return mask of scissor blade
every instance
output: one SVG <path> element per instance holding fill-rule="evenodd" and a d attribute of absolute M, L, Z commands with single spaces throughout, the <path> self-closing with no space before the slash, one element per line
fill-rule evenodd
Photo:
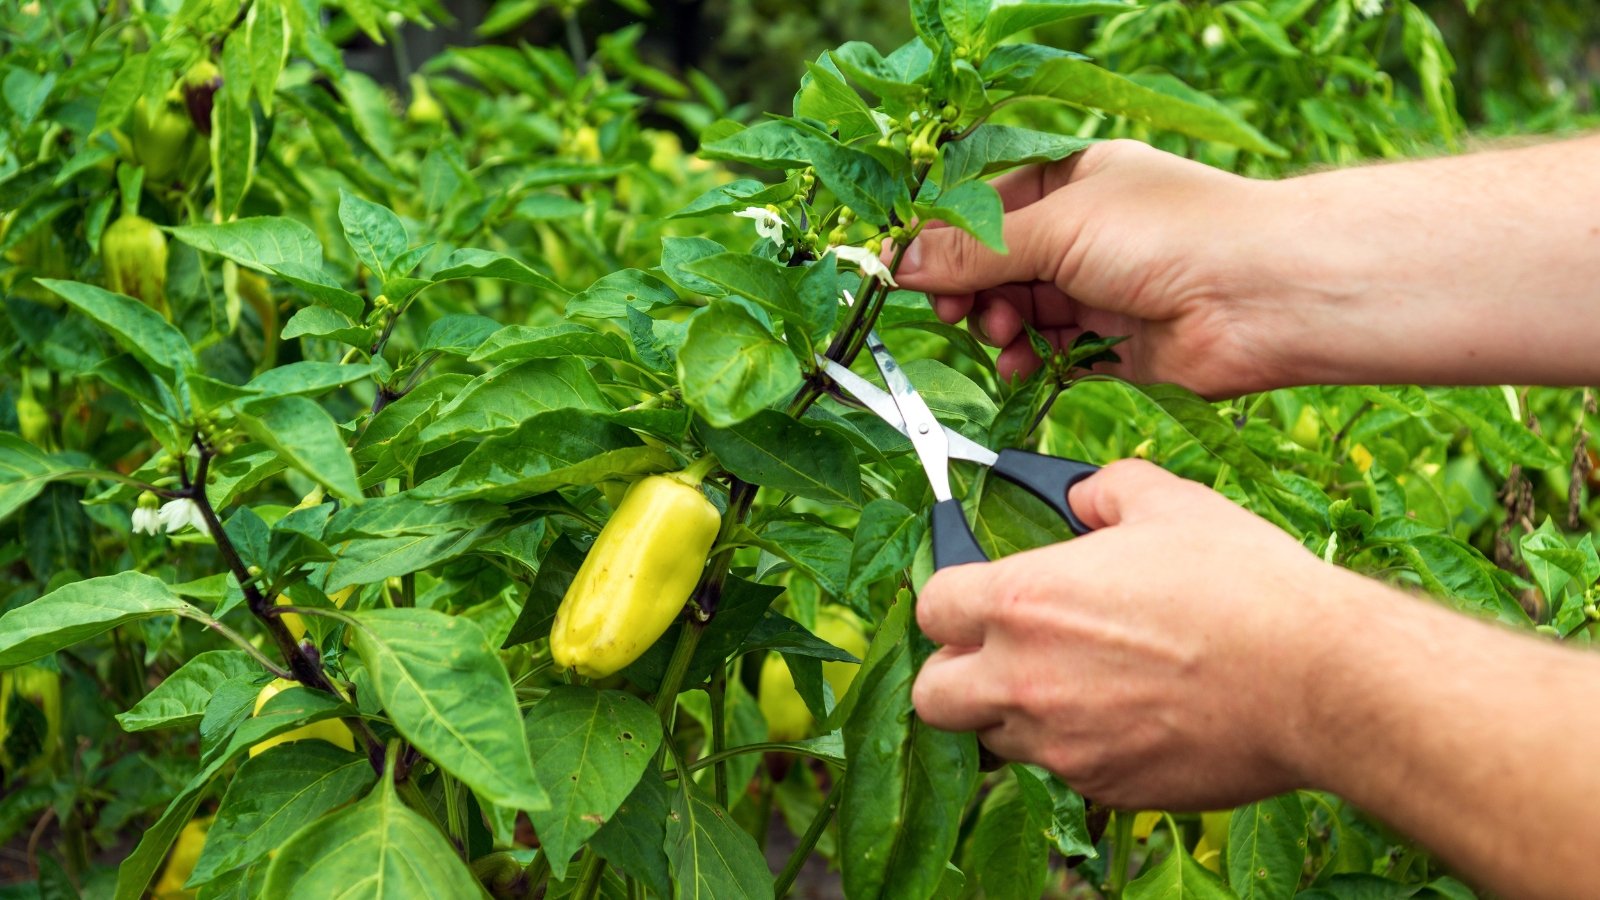
<path fill-rule="evenodd" d="M 815 358 L 819 366 L 841 389 L 902 434 L 909 438 L 904 419 L 888 393 L 841 364 L 818 354 Z M 994 465 L 998 458 L 996 453 L 948 427 L 941 426 L 947 440 L 949 456 L 988 466 Z"/>
<path fill-rule="evenodd" d="M 910 440 L 927 476 L 936 501 L 944 501 L 952 498 L 949 480 L 949 447 L 943 428 L 923 399 L 915 390 L 896 360 L 873 330 L 868 331 L 866 345 L 887 385 L 891 399 L 903 417 L 905 434 Z"/>

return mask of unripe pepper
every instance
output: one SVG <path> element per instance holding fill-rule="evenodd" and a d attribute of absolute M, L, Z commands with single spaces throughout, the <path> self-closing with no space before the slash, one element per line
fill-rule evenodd
<path fill-rule="evenodd" d="M 699 483 L 714 462 L 709 455 L 682 472 L 644 477 L 630 488 L 593 545 L 558 608 L 551 633 L 551 650 L 556 664 L 592 678 L 607 677 L 632 663 L 666 631 L 681 613 L 701 575 L 720 526 L 720 513 L 700 490 Z"/>
<path fill-rule="evenodd" d="M 45 449 L 52 449 L 51 426 L 50 415 L 34 394 L 25 376 L 15 405 L 19 432 L 22 438 L 35 446 Z"/>
<path fill-rule="evenodd" d="M 250 748 L 249 755 L 253 757 L 277 745 L 305 739 L 320 739 L 349 751 L 354 750 L 354 737 L 348 727 L 338 719 L 328 719 L 315 722 L 257 743 Z M 252 715 L 258 715 L 272 697 L 285 690 L 304 689 L 300 683 L 289 679 L 276 679 L 262 688 L 254 707 Z"/>
<path fill-rule="evenodd" d="M 105 229 L 101 243 L 102 261 L 106 271 L 108 288 L 113 291 L 140 300 L 163 315 L 167 315 L 165 292 L 168 253 L 166 236 L 154 222 L 137 215 L 125 214 Z"/>
<path fill-rule="evenodd" d="M 158 182 L 169 181 L 189 159 L 189 149 L 195 133 L 183 100 L 177 97 L 169 97 L 153 115 L 149 114 L 146 102 L 142 97 L 135 104 L 132 139 L 134 152 L 148 180 Z"/>
<path fill-rule="evenodd" d="M 208 60 L 202 59 L 191 67 L 185 74 L 182 84 L 182 96 L 192 124 L 201 135 L 210 136 L 212 129 L 212 114 L 215 94 L 223 86 L 223 78 L 217 66 Z"/>
<path fill-rule="evenodd" d="M 807 706 L 796 690 L 792 674 L 781 654 L 774 652 L 766 655 L 759 677 L 758 694 L 759 707 L 767 723 L 768 740 L 774 742 L 794 741 L 804 738 L 810 729 L 813 718 Z"/>

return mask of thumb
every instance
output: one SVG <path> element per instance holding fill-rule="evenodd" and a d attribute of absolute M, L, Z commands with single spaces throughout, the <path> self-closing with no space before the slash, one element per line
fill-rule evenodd
<path fill-rule="evenodd" d="M 1191 483 L 1147 461 L 1136 459 L 1125 459 L 1110 463 L 1093 475 L 1074 485 L 1068 490 L 1068 502 L 1075 514 L 1092 529 L 1113 527 L 1135 521 L 1157 511 L 1170 508 L 1177 495 L 1188 490 Z"/>
<path fill-rule="evenodd" d="M 963 229 L 953 227 L 925 228 L 908 248 L 895 275 L 902 288 L 936 294 L 967 294 L 1004 284 L 1054 280 L 1078 227 L 1068 212 L 1070 205 L 1054 203 L 1049 199 L 1004 214 L 1003 235 L 1008 252 L 1001 254 L 983 245 Z"/>

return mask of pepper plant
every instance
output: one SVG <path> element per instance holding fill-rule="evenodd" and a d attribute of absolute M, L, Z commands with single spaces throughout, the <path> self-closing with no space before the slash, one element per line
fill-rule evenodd
<path fill-rule="evenodd" d="M 1002 206 L 989 175 L 1077 153 L 1093 139 L 1026 125 L 1066 106 L 1265 166 L 1309 159 L 1290 121 L 1252 127 L 1238 112 L 1169 78 L 1126 77 L 1026 34 L 1071 21 L 1137 23 L 1138 9 L 1113 0 L 913 0 L 908 41 L 890 49 L 852 41 L 807 61 L 789 113 L 738 121 L 713 85 L 681 84 L 639 57 L 637 29 L 558 49 L 496 45 L 451 49 L 407 78 L 408 106 L 339 59 L 339 29 L 396 39 L 386 13 L 426 20 L 432 3 L 326 4 L 306 0 L 192 1 L 105 11 L 85 2 L 4 12 L 39 47 L 12 51 L 1 189 L 7 199 L 7 388 L 18 433 L 0 435 L 0 502 L 7 576 L 0 620 L 0 844 L 27 832 L 29 877 L 55 890 L 231 896 L 783 896 L 822 859 L 850 897 L 1032 897 L 1075 890 L 1122 896 L 1342 896 L 1357 890 L 1469 896 L 1425 857 L 1335 798 L 1307 791 L 1205 816 L 1103 810 L 1036 766 L 982 766 L 976 738 L 927 728 L 911 710 L 910 683 L 930 647 L 914 626 L 915 587 L 927 576 L 926 483 L 905 439 L 833 394 L 815 355 L 854 365 L 869 331 L 880 331 L 940 419 L 991 447 L 1026 446 L 1097 461 L 1140 455 L 1227 492 L 1335 562 L 1445 594 L 1465 610 L 1587 641 L 1600 559 L 1578 532 L 1588 520 L 1586 406 L 1570 391 L 1308 388 L 1247 397 L 1220 408 L 1171 385 L 1135 386 L 1095 373 L 1117 337 L 1087 335 L 1020 382 L 998 377 L 991 352 L 894 285 L 894 266 L 923 229 L 943 222 L 1002 250 Z M 1066 538 L 1056 517 L 1024 493 L 965 469 L 956 476 L 979 539 L 996 555 Z M 108 221 L 146 221 L 167 254 L 133 253 L 140 278 L 117 275 Z M 699 160 L 676 154 L 677 135 L 640 124 L 647 109 L 698 130 Z M 662 591 L 621 588 L 637 572 L 658 573 Z"/>

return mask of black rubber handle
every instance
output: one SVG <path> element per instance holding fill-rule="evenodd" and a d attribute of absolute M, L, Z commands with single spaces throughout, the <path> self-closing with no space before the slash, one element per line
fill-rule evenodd
<path fill-rule="evenodd" d="M 967 522 L 960 501 L 952 499 L 935 503 L 931 512 L 932 545 L 935 570 L 975 562 L 987 562 L 988 558 L 979 545 Z"/>
<path fill-rule="evenodd" d="M 992 472 L 1024 488 L 1049 505 L 1065 520 L 1074 535 L 1083 535 L 1091 530 L 1072 510 L 1067 500 L 1068 488 L 1098 471 L 1099 467 L 1088 463 L 1014 449 L 1006 449 L 999 452 L 997 461 L 991 468 Z"/>

